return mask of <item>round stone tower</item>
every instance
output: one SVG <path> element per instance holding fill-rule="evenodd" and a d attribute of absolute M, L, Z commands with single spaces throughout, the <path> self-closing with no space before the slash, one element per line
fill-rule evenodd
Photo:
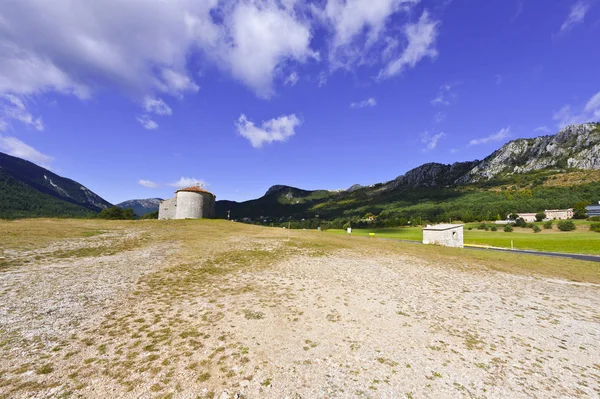
<path fill-rule="evenodd" d="M 211 218 L 215 216 L 215 195 L 197 186 L 191 186 L 193 187 L 184 188 L 176 191 L 176 202 L 175 219 L 198 218 Z"/>

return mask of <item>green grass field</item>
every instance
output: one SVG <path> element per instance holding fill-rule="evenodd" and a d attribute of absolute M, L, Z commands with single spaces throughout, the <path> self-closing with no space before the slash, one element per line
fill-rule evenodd
<path fill-rule="evenodd" d="M 478 223 L 466 224 L 464 232 L 465 244 L 487 245 L 496 247 L 511 248 L 511 239 L 515 249 L 535 250 L 542 251 L 600 255 L 600 233 L 589 231 L 589 221 L 576 221 L 577 230 L 569 232 L 558 231 L 555 224 L 552 230 L 543 230 L 539 233 L 533 233 L 532 229 L 515 227 L 513 232 L 509 233 L 503 231 L 503 226 L 498 225 L 498 232 L 477 230 Z M 375 233 L 375 237 L 422 241 L 422 227 L 403 227 L 396 228 L 353 229 L 352 235 L 368 237 L 370 233 Z M 329 229 L 327 233 L 340 234 L 346 234 L 345 230 L 339 230 Z M 536 223 L 541 227 L 541 223 Z M 469 226 L 473 230 L 468 230 Z"/>

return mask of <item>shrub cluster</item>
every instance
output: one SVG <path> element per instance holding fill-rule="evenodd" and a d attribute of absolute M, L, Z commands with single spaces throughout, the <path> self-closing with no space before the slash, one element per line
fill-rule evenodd
<path fill-rule="evenodd" d="M 600 223 L 592 223 L 590 226 L 590 231 L 599 232 L 600 234 Z"/>
<path fill-rule="evenodd" d="M 562 220 L 558 222 L 557 226 L 559 230 L 564 231 L 572 231 L 576 229 L 576 226 L 572 220 Z"/>
<path fill-rule="evenodd" d="M 543 224 L 543 228 L 546 229 L 552 229 L 553 224 L 552 221 L 547 221 Z"/>
<path fill-rule="evenodd" d="M 513 231 L 513 227 L 510 225 L 506 225 L 504 228 L 504 232 L 511 232 Z"/>
<path fill-rule="evenodd" d="M 120 220 L 131 220 L 135 218 L 134 210 L 129 208 L 127 209 L 122 209 L 116 206 L 102 210 L 98 215 L 97 218 L 103 219 Z"/>

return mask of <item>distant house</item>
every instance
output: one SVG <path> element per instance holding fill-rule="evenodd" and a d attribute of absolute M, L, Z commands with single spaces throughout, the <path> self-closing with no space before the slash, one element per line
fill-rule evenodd
<path fill-rule="evenodd" d="M 570 219 L 574 216 L 573 208 L 569 208 L 567 209 L 557 209 L 545 210 L 544 212 L 546 215 L 546 219 L 551 220 L 563 220 Z"/>
<path fill-rule="evenodd" d="M 429 244 L 453 247 L 464 247 L 463 224 L 438 224 L 438 225 L 423 227 L 423 244 Z"/>
<path fill-rule="evenodd" d="M 518 216 L 523 219 L 526 221 L 524 222 L 536 222 L 536 213 L 518 213 Z"/>
<path fill-rule="evenodd" d="M 574 216 L 573 208 L 569 208 L 567 209 L 546 209 L 544 212 L 546 216 L 545 220 L 563 220 L 570 219 Z M 536 222 L 536 213 L 517 213 L 519 217 L 524 219 L 526 223 L 527 222 Z"/>
<path fill-rule="evenodd" d="M 600 216 L 600 200 L 597 205 L 590 205 L 586 207 L 586 215 L 589 217 L 596 216 Z"/>

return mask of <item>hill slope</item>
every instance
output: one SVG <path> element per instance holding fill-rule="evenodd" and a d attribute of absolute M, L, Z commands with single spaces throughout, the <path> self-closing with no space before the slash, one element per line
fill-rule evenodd
<path fill-rule="evenodd" d="M 25 160 L 2 153 L 0 153 L 0 218 L 51 216 L 71 217 L 84 216 L 95 213 L 112 205 L 111 204 L 76 181 L 59 176 L 48 170 Z"/>
<path fill-rule="evenodd" d="M 567 127 L 554 135 L 510 141 L 484 159 L 447 165 L 436 163 L 428 163 L 411 170 L 391 181 L 364 187 L 356 185 L 345 191 L 329 191 L 325 190 L 309 191 L 282 185 L 272 186 L 262 198 L 243 202 L 217 201 L 217 215 L 223 218 L 230 209 L 233 218 L 266 218 L 277 221 L 319 217 L 330 220 L 338 218 L 357 219 L 370 212 L 385 219 L 422 217 L 432 221 L 455 219 L 469 220 L 496 217 L 515 211 L 535 211 L 557 207 L 571 207 L 577 201 L 596 201 L 600 199 L 600 123 L 587 123 Z M 560 184 L 563 180 L 569 184 Z"/>

